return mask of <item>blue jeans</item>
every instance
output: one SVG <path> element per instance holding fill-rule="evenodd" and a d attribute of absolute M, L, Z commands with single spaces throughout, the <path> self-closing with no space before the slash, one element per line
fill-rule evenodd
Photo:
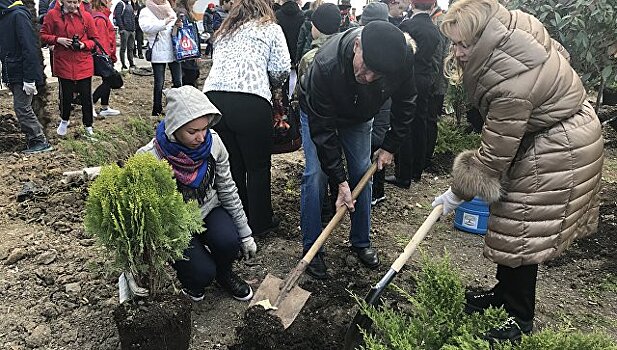
<path fill-rule="evenodd" d="M 300 222 L 303 235 L 303 249 L 308 251 L 322 231 L 321 218 L 322 203 L 324 199 L 327 182 L 327 177 L 321 168 L 315 145 L 310 136 L 308 116 L 301 110 L 301 122 L 302 144 L 305 156 L 305 168 L 302 179 L 301 190 L 301 217 Z M 353 189 L 371 165 L 371 138 L 372 120 L 344 128 L 338 128 L 338 137 L 342 145 L 346 161 L 350 188 Z M 355 211 L 351 215 L 351 224 L 350 241 L 352 246 L 362 248 L 371 246 L 369 237 L 370 229 L 371 201 L 371 184 L 369 183 L 358 196 L 355 206 Z"/>

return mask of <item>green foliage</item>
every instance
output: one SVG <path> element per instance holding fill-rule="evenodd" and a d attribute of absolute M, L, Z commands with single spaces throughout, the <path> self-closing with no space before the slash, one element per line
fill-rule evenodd
<path fill-rule="evenodd" d="M 417 289 L 415 294 L 411 295 L 397 287 L 393 287 L 412 304 L 412 314 L 408 315 L 403 312 L 386 307 L 377 309 L 361 303 L 362 310 L 373 320 L 376 333 L 371 335 L 365 334 L 365 349 L 440 349 L 444 345 L 453 343 L 457 338 L 470 339 L 476 339 L 489 329 L 498 325 L 506 319 L 505 311 L 501 309 L 489 309 L 482 315 L 468 315 L 464 313 L 464 288 L 457 274 L 451 267 L 447 256 L 437 261 L 431 261 L 425 255 L 422 262 L 422 270 L 417 279 Z M 482 349 L 477 347 L 473 349 Z"/>
<path fill-rule="evenodd" d="M 89 188 L 89 196 L 86 203 L 85 227 L 87 232 L 95 236 L 102 245 L 112 254 L 117 266 L 123 270 L 132 272 L 143 283 L 147 283 L 152 293 L 156 293 L 160 288 L 165 273 L 164 268 L 169 261 L 183 259 L 183 252 L 187 247 L 193 233 L 202 231 L 202 222 L 199 208 L 195 202 L 185 203 L 176 188 L 176 184 L 172 177 L 172 168 L 165 162 L 157 159 L 150 153 L 135 155 L 127 160 L 125 166 L 121 168 L 114 164 L 103 168 L 100 175 Z"/>
<path fill-rule="evenodd" d="M 537 17 L 545 26 L 552 37 L 562 43 L 570 53 L 572 65 L 578 73 L 582 75 L 582 79 L 588 88 L 595 87 L 601 79 L 609 85 L 617 80 L 617 60 L 614 56 L 617 49 L 617 23 L 615 19 L 617 15 L 617 2 L 613 0 L 514 0 L 509 2 L 509 7 L 513 9 L 520 9 Z"/>
<path fill-rule="evenodd" d="M 463 126 L 457 125 L 453 121 L 443 117 L 438 123 L 438 137 L 435 148 L 435 154 L 442 154 L 446 153 L 457 154 L 465 150 L 480 148 L 481 135 L 474 133 L 466 133 Z"/>
<path fill-rule="evenodd" d="M 456 120 L 457 124 L 460 124 L 470 104 L 467 101 L 467 97 L 462 83 L 458 84 L 450 81 L 448 85 L 446 95 L 444 101 L 445 107 L 448 114 L 454 113 Z"/>
<path fill-rule="evenodd" d="M 115 162 L 117 160 L 124 159 L 130 156 L 141 146 L 149 141 L 154 133 L 154 129 L 151 121 L 145 119 L 135 118 L 130 118 L 127 123 L 121 126 L 115 126 L 110 131 L 98 130 L 97 129 L 95 139 L 77 139 L 71 138 L 61 141 L 61 146 L 70 152 L 74 152 L 84 161 L 87 166 L 96 166 Z"/>
<path fill-rule="evenodd" d="M 417 278 L 417 288 L 415 294 L 411 295 L 397 287 L 393 287 L 411 303 L 411 312 L 407 313 L 385 306 L 375 309 L 357 298 L 361 305 L 361 309 L 373 320 L 373 333 L 364 333 L 364 350 L 384 350 L 413 349 L 440 350 L 592 350 L 617 350 L 617 345 L 607 336 L 599 333 L 585 334 L 578 332 L 555 331 L 547 329 L 529 336 L 524 336 L 519 344 L 499 343 L 492 346 L 482 337 L 488 330 L 502 323 L 508 316 L 503 309 L 488 308 L 482 315 L 477 313 L 470 315 L 464 313 L 464 288 L 457 273 L 450 266 L 448 255 L 439 260 L 431 261 L 425 255 L 422 260 L 422 269 Z"/>

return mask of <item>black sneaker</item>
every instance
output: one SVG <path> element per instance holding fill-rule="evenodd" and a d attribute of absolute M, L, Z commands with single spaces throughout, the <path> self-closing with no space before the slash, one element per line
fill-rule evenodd
<path fill-rule="evenodd" d="M 196 293 L 184 288 L 182 289 L 182 293 L 190 299 L 195 302 L 199 302 L 203 300 L 205 296 L 205 293 Z"/>
<path fill-rule="evenodd" d="M 493 290 L 485 291 L 473 291 L 469 290 L 465 292 L 465 300 L 466 300 L 464 312 L 468 314 L 471 314 L 476 312 L 481 313 L 486 309 L 490 307 L 501 307 L 504 303 L 498 298 Z"/>
<path fill-rule="evenodd" d="M 318 252 L 314 257 L 311 262 L 306 268 L 306 273 L 312 277 L 316 279 L 327 279 L 327 268 L 324 257 L 325 253 L 323 252 Z M 305 251 L 302 256 L 306 255 Z"/>
<path fill-rule="evenodd" d="M 253 291 L 250 285 L 236 275 L 232 270 L 217 277 L 217 281 L 220 286 L 227 291 L 236 299 L 240 301 L 246 301 L 250 300 L 253 296 Z"/>
<path fill-rule="evenodd" d="M 386 197 L 384 193 L 383 195 L 379 196 L 374 196 L 371 201 L 371 205 L 374 206 L 381 202 L 386 200 Z"/>
<path fill-rule="evenodd" d="M 523 335 L 529 335 L 533 328 L 533 321 L 523 321 L 515 317 L 509 317 L 503 324 L 495 328 L 491 329 L 485 334 L 484 338 L 492 344 L 496 342 L 509 341 L 515 344 L 519 342 Z"/>
<path fill-rule="evenodd" d="M 52 151 L 53 147 L 47 142 L 41 143 L 40 142 L 33 145 L 22 151 L 25 154 L 34 154 Z"/>
<path fill-rule="evenodd" d="M 279 227 L 281 221 L 280 220 L 277 216 L 273 215 L 272 220 L 269 226 L 264 229 L 258 231 L 253 233 L 253 236 L 258 237 L 263 237 L 275 230 L 275 229 Z"/>

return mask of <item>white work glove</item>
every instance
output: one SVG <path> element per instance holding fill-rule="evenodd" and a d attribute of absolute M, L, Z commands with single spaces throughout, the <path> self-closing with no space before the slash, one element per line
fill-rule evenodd
<path fill-rule="evenodd" d="M 34 82 L 28 83 L 29 82 L 24 82 L 23 85 L 23 91 L 29 96 L 37 95 L 38 93 L 36 86 Z"/>
<path fill-rule="evenodd" d="M 443 205 L 442 216 L 446 215 L 450 212 L 455 210 L 460 204 L 465 201 L 459 198 L 452 192 L 451 187 L 445 192 L 436 198 L 432 203 L 432 207 L 436 207 L 438 205 Z"/>
<path fill-rule="evenodd" d="M 248 260 L 255 257 L 256 255 L 257 250 L 257 246 L 253 237 L 249 236 L 244 238 L 241 241 L 241 248 L 244 259 Z"/>

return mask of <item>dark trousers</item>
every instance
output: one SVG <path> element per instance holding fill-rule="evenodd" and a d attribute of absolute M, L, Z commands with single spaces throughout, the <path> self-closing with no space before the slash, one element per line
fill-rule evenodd
<path fill-rule="evenodd" d="M 179 62 L 172 62 L 168 63 L 152 63 L 153 73 L 154 78 L 153 95 L 153 102 L 152 115 L 154 116 L 162 114 L 162 93 L 164 85 L 165 79 L 165 67 L 168 66 L 171 73 L 172 79 L 172 86 L 175 88 L 182 86 L 182 72 L 181 67 Z"/>
<path fill-rule="evenodd" d="M 427 135 L 426 162 L 425 167 L 429 166 L 432 159 L 435 148 L 438 135 L 438 120 L 442 113 L 443 106 L 444 100 L 445 95 L 431 95 L 429 102 L 429 111 L 427 123 Z"/>
<path fill-rule="evenodd" d="M 135 41 L 136 43 L 134 51 L 134 56 L 136 56 L 140 58 L 143 58 L 143 44 L 144 36 L 143 31 L 139 29 L 135 31 Z"/>
<path fill-rule="evenodd" d="M 109 100 L 111 89 L 111 87 L 109 83 L 109 78 L 102 78 L 102 83 L 95 90 L 92 96 L 93 102 L 93 104 L 96 104 L 99 100 L 100 98 L 101 104 L 101 105 L 106 106 L 110 105 L 109 104 Z"/>
<path fill-rule="evenodd" d="M 224 208 L 218 207 L 210 212 L 204 220 L 206 229 L 204 233 L 193 237 L 183 255 L 189 260 L 178 260 L 172 264 L 183 287 L 195 294 L 203 293 L 205 287 L 211 284 L 215 278 L 231 271 L 233 261 L 237 258 L 240 246 L 237 230 L 232 218 Z"/>
<path fill-rule="evenodd" d="M 46 142 L 46 138 L 42 127 L 31 106 L 33 97 L 32 95 L 27 95 L 23 90 L 23 83 L 11 83 L 9 87 L 13 95 L 14 111 L 19 122 L 21 131 L 25 134 L 28 146 L 34 146 L 34 145 Z"/>
<path fill-rule="evenodd" d="M 220 135 L 229 153 L 231 173 L 236 184 L 241 201 L 249 220 L 249 225 L 254 233 L 261 233 L 271 226 L 273 213 L 271 199 L 271 153 L 273 142 L 272 108 L 269 102 L 263 98 L 253 94 L 232 92 L 210 91 L 206 95 L 215 106 L 221 111 L 223 118 L 214 128 Z"/>
<path fill-rule="evenodd" d="M 395 172 L 398 180 L 403 181 L 419 181 L 425 166 L 427 147 L 427 124 L 429 116 L 429 94 L 424 92 L 418 88 L 418 95 L 416 101 L 416 115 L 410 126 L 407 136 L 403 140 L 395 159 Z"/>
<path fill-rule="evenodd" d="M 213 53 L 213 45 L 211 41 L 211 39 L 209 39 L 206 46 L 205 53 L 206 58 L 211 58 Z"/>
<path fill-rule="evenodd" d="M 134 66 L 133 55 L 134 55 L 135 37 L 135 31 L 120 30 L 120 39 L 121 43 L 120 52 L 120 58 L 122 67 L 126 67 L 125 62 L 125 54 L 127 56 L 130 68 Z"/>
<path fill-rule="evenodd" d="M 184 69 L 183 67 L 182 72 L 182 85 L 188 85 L 196 87 L 196 82 L 200 75 L 200 71 L 199 70 L 191 69 Z"/>
<path fill-rule="evenodd" d="M 502 265 L 498 265 L 496 277 L 498 281 L 497 285 L 493 289 L 497 298 L 504 302 L 504 307 L 508 314 L 527 322 L 533 320 L 535 311 L 536 286 L 538 266 L 536 263 L 532 265 L 524 265 L 516 268 L 512 268 Z"/>
<path fill-rule="evenodd" d="M 73 103 L 73 94 L 76 93 L 79 95 L 82 108 L 82 113 L 83 115 L 82 120 L 85 127 L 91 127 L 93 123 L 91 85 L 91 77 L 76 81 L 60 78 L 59 77 L 61 93 L 61 102 L 62 106 L 61 111 L 61 116 L 62 120 L 68 121 L 70 116 L 72 101 Z"/>

